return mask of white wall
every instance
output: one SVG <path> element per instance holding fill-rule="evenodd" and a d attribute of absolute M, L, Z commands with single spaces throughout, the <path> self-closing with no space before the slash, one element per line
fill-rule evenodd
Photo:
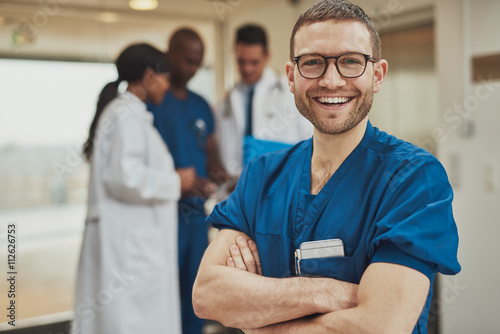
<path fill-rule="evenodd" d="M 381 91 L 375 95 L 373 106 L 369 116 L 373 125 L 399 138 L 409 141 L 435 154 L 436 144 L 429 140 L 434 129 L 439 125 L 438 108 L 437 77 L 435 70 L 434 51 L 434 32 L 433 25 L 425 25 L 420 27 L 411 28 L 400 31 L 381 34 L 381 39 L 383 47 L 383 58 L 388 61 L 389 69 Z"/>
<path fill-rule="evenodd" d="M 278 0 L 274 1 L 262 2 L 257 6 L 249 1 L 243 1 L 237 2 L 238 5 L 233 7 L 231 11 L 227 10 L 224 14 L 223 28 L 224 32 L 224 52 L 225 88 L 229 89 L 233 84 L 239 80 L 234 54 L 234 43 L 236 30 L 241 26 L 249 23 L 258 24 L 264 27 L 267 33 L 269 48 L 271 55 L 269 66 L 275 70 L 283 74 L 285 73 L 285 64 L 288 60 L 289 40 L 292 28 L 299 13 L 296 6 L 291 5 L 288 0 Z"/>
<path fill-rule="evenodd" d="M 498 238 L 500 232 L 498 206 L 500 202 L 500 151 L 498 147 L 500 136 L 498 129 L 500 122 L 500 80 L 471 83 L 471 58 L 480 55 L 500 52 L 500 42 L 498 36 L 500 17 L 500 2 L 493 0 L 463 0 L 459 1 L 438 0 L 436 6 L 437 40 L 437 55 L 439 80 L 440 110 L 442 114 L 441 127 L 444 131 L 439 141 L 439 155 L 447 168 L 455 190 L 454 212 L 460 236 L 459 258 L 463 271 L 454 278 L 443 277 L 440 301 L 437 310 L 441 315 L 443 333 L 499 333 L 498 304 L 500 297 L 500 267 L 498 260 L 500 245 Z M 492 184 L 491 179 L 497 179 Z"/>

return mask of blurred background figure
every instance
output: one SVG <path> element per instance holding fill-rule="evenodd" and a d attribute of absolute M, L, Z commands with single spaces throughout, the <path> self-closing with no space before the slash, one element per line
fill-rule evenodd
<path fill-rule="evenodd" d="M 191 297 L 193 284 L 201 258 L 208 244 L 208 227 L 205 221 L 206 216 L 204 208 L 204 201 L 216 191 L 217 184 L 227 180 L 227 174 L 219 161 L 216 143 L 214 135 L 214 119 L 209 105 L 204 98 L 188 89 L 187 84 L 200 68 L 204 53 L 204 45 L 199 35 L 194 30 L 187 28 L 181 28 L 174 32 L 170 40 L 168 48 L 168 56 L 171 66 L 171 88 L 160 105 L 151 107 L 154 117 L 154 124 L 172 153 L 176 168 L 184 168 L 193 167 L 196 171 L 196 181 L 191 188 L 183 191 L 179 204 L 178 218 L 179 222 L 178 236 L 179 256 L 179 274 L 181 298 L 183 334 L 200 334 L 205 321 L 196 317 L 193 310 Z"/>
<path fill-rule="evenodd" d="M 267 66 L 271 55 L 268 46 L 267 34 L 261 26 L 250 24 L 240 27 L 237 31 L 235 45 L 235 52 L 237 64 L 241 79 L 227 95 L 217 108 L 218 127 L 218 134 L 222 160 L 226 169 L 231 175 L 239 176 L 244 166 L 255 156 L 290 146 L 301 140 L 309 138 L 312 134 L 312 126 L 300 114 L 297 110 L 285 77 L 280 75 Z"/>
<path fill-rule="evenodd" d="M 152 123 L 151 115 L 147 112 L 145 102 L 160 103 L 169 87 L 168 76 L 169 66 L 164 53 L 147 44 L 134 44 L 124 49 L 115 62 L 119 79 L 106 85 L 100 94 L 95 115 L 89 131 L 89 136 L 84 146 L 84 153 L 91 166 L 87 216 L 78 272 L 75 302 L 75 318 L 72 331 L 79 334 L 116 333 L 161 333 L 168 329 L 168 333 L 181 333 L 181 324 L 177 269 L 177 201 L 181 192 L 181 179 L 186 186 L 194 182 L 194 169 L 184 169 L 176 173 L 171 156 Z M 118 87 L 123 80 L 129 84 L 125 93 L 119 95 Z"/>

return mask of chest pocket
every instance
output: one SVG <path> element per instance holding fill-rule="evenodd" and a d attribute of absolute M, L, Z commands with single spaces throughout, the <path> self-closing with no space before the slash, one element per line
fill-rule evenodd
<path fill-rule="evenodd" d="M 317 276 L 333 278 L 339 280 L 357 284 L 359 283 L 357 278 L 355 265 L 353 257 L 331 257 L 325 258 L 302 259 L 300 263 L 301 273 L 302 276 Z"/>
<path fill-rule="evenodd" d="M 263 274 L 264 276 L 280 278 L 283 277 L 289 277 L 293 275 L 292 270 L 292 266 L 293 260 L 291 256 L 292 251 L 290 246 L 292 242 L 285 236 L 256 233 L 255 238 L 258 248 L 260 254 L 270 254 L 273 256 L 265 256 L 261 257 L 261 263 Z"/>

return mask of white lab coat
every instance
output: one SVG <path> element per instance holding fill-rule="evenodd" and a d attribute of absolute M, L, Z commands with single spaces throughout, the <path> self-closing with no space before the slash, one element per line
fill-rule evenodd
<path fill-rule="evenodd" d="M 252 116 L 253 136 L 258 139 L 294 144 L 300 141 L 311 137 L 313 132 L 313 125 L 296 110 L 293 94 L 290 92 L 286 78 L 266 67 L 261 78 L 255 85 Z M 246 96 L 248 89 L 243 82 L 239 82 L 216 107 L 216 115 L 217 121 L 216 132 L 222 162 L 229 173 L 238 177 L 243 168 L 242 153 L 246 119 Z"/>
<path fill-rule="evenodd" d="M 172 157 L 152 123 L 152 116 L 146 109 L 146 105 L 130 92 L 126 92 L 111 102 L 104 110 L 97 130 L 91 166 L 87 217 L 78 271 L 75 304 L 75 319 L 71 333 L 94 334 L 181 333 L 177 254 L 177 201 L 180 195 L 180 180 L 175 171 Z"/>

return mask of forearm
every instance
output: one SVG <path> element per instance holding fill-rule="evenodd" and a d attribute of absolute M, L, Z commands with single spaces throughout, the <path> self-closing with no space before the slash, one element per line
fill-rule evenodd
<path fill-rule="evenodd" d="M 327 278 L 313 278 L 299 277 L 278 279 L 261 276 L 240 270 L 223 266 L 216 266 L 208 268 L 200 267 L 200 274 L 196 281 L 193 295 L 196 314 L 201 317 L 216 320 L 227 326 L 241 328 L 257 328 L 268 325 L 287 321 L 318 313 L 322 313 L 354 306 L 357 292 L 357 285 L 338 281 Z"/>
<path fill-rule="evenodd" d="M 219 159 L 213 157 L 211 158 L 210 158 L 207 164 L 208 175 L 209 179 L 217 184 L 222 184 L 228 181 L 231 177 L 227 172 L 224 167 L 222 163 Z"/>
<path fill-rule="evenodd" d="M 412 269 L 402 266 L 386 263 L 376 263 L 369 266 L 361 280 L 358 292 L 358 306 L 351 308 L 281 323 L 253 330 L 244 330 L 248 334 L 289 333 L 305 334 L 326 333 L 351 333 L 355 334 L 376 333 L 392 334 L 411 333 L 422 311 L 429 288 L 429 281 L 426 276 Z"/>
<path fill-rule="evenodd" d="M 218 233 L 216 238 L 209 246 L 201 263 L 193 290 L 193 300 L 195 311 L 199 317 L 216 320 L 230 327 L 245 328 L 255 328 L 299 318 L 316 313 L 323 313 L 355 306 L 357 302 L 357 285 L 326 278 L 310 278 L 306 277 L 276 278 L 265 277 L 257 274 L 261 270 L 249 263 L 253 258 L 247 244 L 248 237 L 243 233 L 232 230 L 223 230 Z M 237 254 L 236 267 L 226 267 L 227 259 Z M 248 269 L 242 261 L 242 257 L 247 257 Z M 241 257 L 235 242 L 242 248 Z M 256 248 L 252 242 L 251 247 L 256 252 Z"/>
<path fill-rule="evenodd" d="M 319 315 L 315 315 L 263 327 L 256 329 L 243 329 L 244 333 L 249 334 L 267 334 L 290 333 L 302 334 L 347 333 L 354 334 L 377 333 L 389 333 L 385 328 L 377 327 L 377 323 L 372 323 L 365 312 L 363 312 L 358 307 L 350 309 L 337 311 Z"/>

